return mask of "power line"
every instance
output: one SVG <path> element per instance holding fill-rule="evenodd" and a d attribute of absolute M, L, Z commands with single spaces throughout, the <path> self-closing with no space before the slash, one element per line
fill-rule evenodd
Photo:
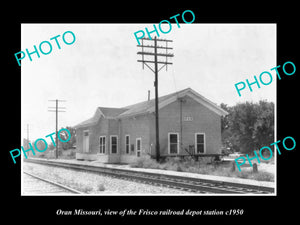
<path fill-rule="evenodd" d="M 47 100 L 50 101 L 55 101 L 56 105 L 55 107 L 48 107 L 48 111 L 51 112 L 55 112 L 56 114 L 56 140 L 55 138 L 56 146 L 56 152 L 55 156 L 57 160 L 58 157 L 58 112 L 65 112 L 67 111 L 62 111 L 58 109 L 67 109 L 64 107 L 58 107 L 58 102 L 66 102 L 66 100 L 61 100 L 55 99 L 57 100 Z M 55 110 L 52 109 L 55 108 Z"/>
<path fill-rule="evenodd" d="M 142 51 L 136 53 L 142 56 L 142 60 L 137 60 L 138 62 L 142 62 L 142 66 L 143 70 L 145 64 L 155 75 L 155 80 L 154 84 L 155 88 L 155 116 L 156 138 L 156 160 L 159 161 L 160 157 L 159 133 L 159 122 L 158 101 L 158 72 L 164 67 L 166 67 L 166 71 L 168 65 L 172 65 L 174 63 L 168 62 L 168 57 L 172 57 L 175 55 L 168 53 L 169 48 L 170 49 L 174 49 L 169 47 L 168 47 L 167 43 L 170 42 L 174 42 L 171 40 L 162 39 L 158 39 L 157 40 L 156 35 L 154 39 L 144 38 L 142 38 L 142 44 L 137 46 L 142 48 Z M 154 41 L 154 45 L 144 45 L 144 40 L 147 41 Z M 146 52 L 145 53 L 144 48 L 153 48 L 155 52 Z M 165 53 L 161 53 L 157 52 L 157 49 L 166 49 Z M 145 60 L 144 56 L 153 56 L 152 60 Z M 165 43 L 165 47 L 163 46 L 159 46 L 158 47 L 157 42 L 163 42 Z M 158 61 L 158 57 L 165 57 L 165 61 Z M 147 64 L 149 63 L 153 63 L 154 65 L 154 69 L 149 65 Z M 159 68 L 158 69 L 158 64 L 164 64 Z"/>

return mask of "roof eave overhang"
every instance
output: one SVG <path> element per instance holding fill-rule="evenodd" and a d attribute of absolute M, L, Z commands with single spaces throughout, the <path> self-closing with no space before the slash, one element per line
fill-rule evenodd
<path fill-rule="evenodd" d="M 218 115 L 220 116 L 224 116 L 228 115 L 228 112 L 227 112 L 213 103 L 205 99 L 204 98 L 193 91 L 191 90 L 190 90 L 187 92 L 181 93 L 176 96 L 173 96 L 173 97 L 159 103 L 159 109 L 160 109 L 174 102 L 180 98 L 185 97 L 183 96 L 188 96 L 190 97 L 207 108 L 214 112 Z M 148 112 L 150 113 L 155 112 L 155 106 L 149 108 Z"/>
<path fill-rule="evenodd" d="M 74 128 L 76 129 L 80 128 L 84 128 L 88 127 L 93 126 L 98 123 L 94 122 L 91 122 L 93 123 L 89 123 L 81 125 L 79 124 L 80 125 L 75 125 Z"/>
<path fill-rule="evenodd" d="M 149 113 L 149 110 L 148 110 L 144 112 L 135 113 L 126 115 L 127 114 L 123 115 L 120 115 L 114 118 L 119 119 L 121 119 L 133 117 L 145 115 Z"/>

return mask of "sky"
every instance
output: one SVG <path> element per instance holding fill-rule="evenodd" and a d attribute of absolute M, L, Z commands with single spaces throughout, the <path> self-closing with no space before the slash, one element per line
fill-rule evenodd
<path fill-rule="evenodd" d="M 154 28 L 152 24 L 21 24 L 21 51 L 34 51 L 34 44 L 38 48 L 41 42 L 48 41 L 52 44 L 52 52 L 47 55 L 40 54 L 40 58 L 35 54 L 31 54 L 32 62 L 27 56 L 22 60 L 21 73 L 21 112 L 22 138 L 27 138 L 26 127 L 29 123 L 29 138 L 33 140 L 44 137 L 49 134 L 55 132 L 55 112 L 48 112 L 48 107 L 54 107 L 55 103 L 48 100 L 61 99 L 66 101 L 58 104 L 66 108 L 66 112 L 59 113 L 59 128 L 67 126 L 73 126 L 93 116 L 97 107 L 122 107 L 147 100 L 148 90 L 151 90 L 151 98 L 154 98 L 154 73 L 145 66 L 143 71 L 141 63 L 136 61 L 142 57 L 136 51 L 141 51 L 134 36 L 136 31 Z M 264 100 L 276 102 L 276 78 L 275 71 L 270 71 L 276 65 L 276 24 L 186 24 L 182 22 L 179 29 L 176 24 L 172 24 L 172 30 L 167 34 L 160 33 L 159 38 L 173 40 L 168 46 L 174 48 L 169 52 L 175 54 L 172 59 L 173 65 L 169 66 L 167 72 L 164 67 L 159 73 L 159 96 L 175 92 L 189 87 L 210 100 L 217 104 L 224 103 L 231 106 L 239 102 Z M 253 84 L 253 93 L 246 89 L 241 92 L 243 96 L 239 97 L 234 85 L 247 79 L 254 82 L 254 74 L 258 77 L 262 71 L 268 71 L 273 75 L 273 82 L 268 86 L 261 85 L 260 90 Z M 67 31 L 71 31 L 75 34 L 76 40 L 72 45 L 66 45 L 60 37 Z M 49 39 L 60 34 L 58 40 L 62 49 L 58 49 L 55 40 Z M 72 37 L 66 34 L 66 40 L 71 41 Z M 47 52 L 47 46 L 43 44 L 43 49 Z"/>

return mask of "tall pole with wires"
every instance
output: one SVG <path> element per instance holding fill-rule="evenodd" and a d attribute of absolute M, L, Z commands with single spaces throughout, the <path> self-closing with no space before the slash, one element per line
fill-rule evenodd
<path fill-rule="evenodd" d="M 50 101 L 54 101 L 56 102 L 56 106 L 54 107 L 49 107 L 48 110 L 50 112 L 55 112 L 56 114 L 56 137 L 55 141 L 56 147 L 56 152 L 55 156 L 57 160 L 58 156 L 58 112 L 65 112 L 67 111 L 62 111 L 58 109 L 67 109 L 64 107 L 58 107 L 58 102 L 65 102 L 65 100 L 61 100 L 55 99 L 57 100 L 47 100 Z M 55 111 L 54 109 L 55 107 Z"/>
<path fill-rule="evenodd" d="M 174 49 L 167 45 L 168 42 L 172 42 L 172 40 L 161 39 L 157 39 L 155 35 L 155 38 L 153 39 L 146 38 L 142 38 L 142 44 L 136 46 L 142 48 L 142 51 L 136 53 L 142 55 L 142 60 L 137 60 L 138 62 L 142 62 L 143 70 L 145 64 L 155 75 L 155 80 L 154 84 L 155 88 L 155 114 L 156 146 L 156 160 L 159 161 L 160 159 L 160 154 L 159 133 L 159 118 L 158 97 L 158 72 L 165 66 L 167 71 L 167 64 L 171 65 L 172 63 L 168 61 L 168 57 L 172 57 L 175 55 L 168 53 L 169 48 L 170 49 Z M 144 45 L 144 41 L 154 41 L 154 45 Z M 149 48 L 154 50 L 154 52 L 146 52 L 145 53 L 144 48 Z M 158 47 L 157 42 L 161 42 L 165 43 L 165 46 L 159 46 Z M 166 51 L 165 53 L 161 53 L 157 51 L 159 49 L 165 49 Z M 165 58 L 165 61 L 159 61 L 157 57 L 161 57 Z M 154 69 L 151 69 L 153 68 L 147 64 L 149 63 L 153 63 L 154 65 Z M 153 57 L 155 58 L 145 59 L 145 55 L 147 57 Z M 162 64 L 163 65 L 159 68 L 158 69 L 158 64 Z"/>
<path fill-rule="evenodd" d="M 24 138 L 23 136 L 23 146 L 26 146 L 26 148 L 29 148 L 29 141 L 30 143 L 29 138 L 29 132 L 30 132 L 29 128 L 29 124 L 26 124 L 26 126 L 27 138 Z M 30 154 L 28 153 L 27 153 L 28 155 Z"/>

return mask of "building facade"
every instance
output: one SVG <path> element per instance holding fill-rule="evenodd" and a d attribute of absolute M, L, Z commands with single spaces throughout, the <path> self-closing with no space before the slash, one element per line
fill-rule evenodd
<path fill-rule="evenodd" d="M 112 108 L 98 107 L 93 117 L 75 126 L 76 130 L 76 158 L 82 160 L 97 160 L 106 163 L 129 163 L 134 161 L 143 155 L 155 156 L 155 100 L 153 99 L 122 108 Z M 191 89 L 188 88 L 181 91 L 164 96 L 159 98 L 159 121 L 160 155 L 165 156 L 188 155 L 192 152 L 194 154 L 201 154 L 216 155 L 221 153 L 221 117 L 228 113 L 218 106 Z"/>

